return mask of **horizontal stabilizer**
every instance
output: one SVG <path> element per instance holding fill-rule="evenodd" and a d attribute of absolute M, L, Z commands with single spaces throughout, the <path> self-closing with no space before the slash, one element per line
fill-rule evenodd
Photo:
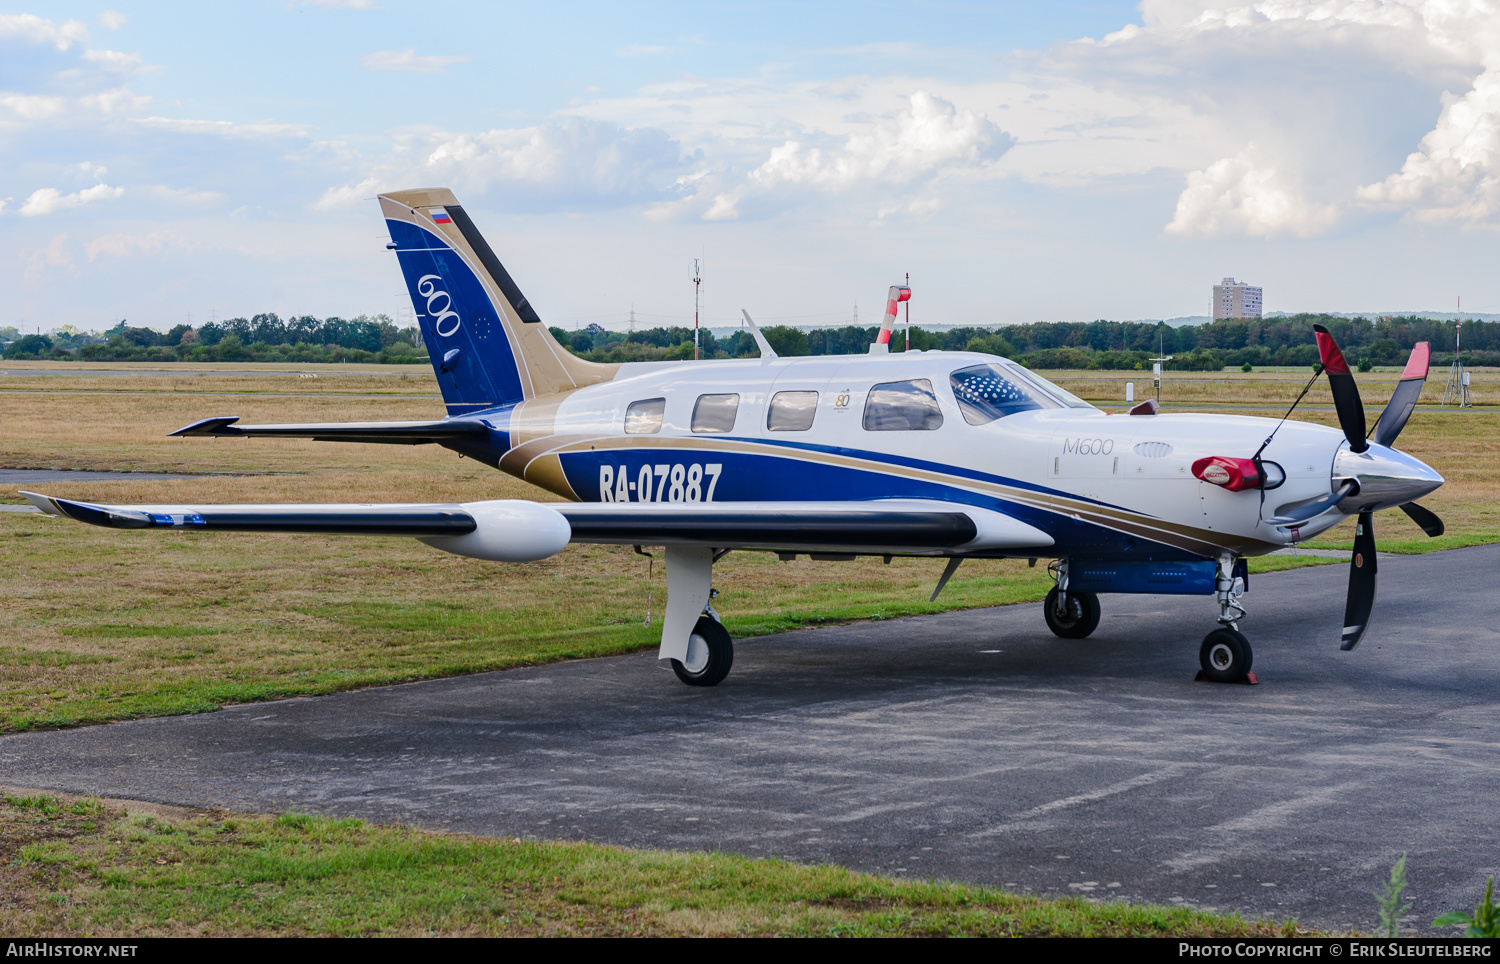
<path fill-rule="evenodd" d="M 430 421 L 317 423 L 299 423 L 237 426 L 238 416 L 206 418 L 173 432 L 169 436 L 293 438 L 333 441 L 398 444 L 427 444 L 462 438 L 485 437 L 490 430 L 489 425 L 480 419 L 462 418 Z"/>

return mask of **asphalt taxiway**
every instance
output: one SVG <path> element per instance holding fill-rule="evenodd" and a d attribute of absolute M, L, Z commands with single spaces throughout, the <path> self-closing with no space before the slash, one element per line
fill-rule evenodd
<path fill-rule="evenodd" d="M 1090 640 L 1062 641 L 1048 634 L 1035 604 L 797 632 L 737 642 L 734 672 L 716 689 L 687 688 L 647 652 L 83 729 L 13 735 L 0 739 L 0 783 L 243 811 L 308 811 L 482 834 L 592 840 L 644 847 L 718 849 L 851 866 L 900 876 L 949 878 L 1048 893 L 1185 904 L 1371 931 L 1377 920 L 1373 891 L 1406 852 L 1414 928 L 1451 909 L 1471 909 L 1500 860 L 1493 836 L 1500 792 L 1500 634 L 1486 576 L 1500 568 L 1500 545 L 1413 556 L 1383 556 L 1373 628 L 1355 653 L 1338 651 L 1347 567 L 1335 565 L 1255 577 L 1246 599 L 1259 686 L 1194 683 L 1199 639 L 1214 625 L 1209 597 L 1105 596 L 1102 625 Z M 734 585 L 719 600 L 733 614 Z"/>

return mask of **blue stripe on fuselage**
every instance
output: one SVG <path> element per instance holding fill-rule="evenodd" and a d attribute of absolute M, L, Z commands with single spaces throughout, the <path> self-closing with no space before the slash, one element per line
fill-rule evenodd
<path fill-rule="evenodd" d="M 616 487 L 623 468 L 628 502 L 706 501 L 711 484 L 714 502 L 757 501 L 867 501 L 879 499 L 922 499 L 974 506 L 1004 513 L 1048 533 L 1057 543 L 1051 554 L 1103 559 L 1179 561 L 1203 558 L 1196 554 L 1051 511 L 979 493 L 955 485 L 904 476 L 875 467 L 863 468 L 818 462 L 791 452 L 786 455 L 741 452 L 717 452 L 696 447 L 673 447 L 667 438 L 656 447 L 563 452 L 559 457 L 570 486 L 586 501 L 603 501 L 601 467 L 609 465 Z M 1076 499 L 1080 497 L 971 470 L 959 471 L 950 466 L 850 449 L 798 445 L 789 447 L 937 471 Z M 648 476 L 641 470 L 648 469 L 652 492 L 643 500 L 639 488 Z M 688 490 L 698 476 L 697 500 Z M 708 469 L 711 465 L 721 466 L 716 479 Z M 666 466 L 665 479 L 659 476 L 656 466 Z M 765 444 L 760 438 L 737 441 Z"/>

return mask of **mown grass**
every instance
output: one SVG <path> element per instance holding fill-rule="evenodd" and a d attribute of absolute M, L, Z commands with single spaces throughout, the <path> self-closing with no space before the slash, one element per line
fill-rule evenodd
<path fill-rule="evenodd" d="M 0 514 L 0 732 L 199 711 L 245 702 L 632 651 L 655 645 L 666 587 L 662 568 L 622 547 L 576 546 L 541 564 L 499 565 L 451 556 L 404 539 L 103 530 L 32 515 Z M 255 373 L 267 366 L 218 366 L 208 373 L 166 376 L 0 377 L 0 465 L 220 472 L 193 479 L 62 483 L 44 487 L 56 495 L 108 502 L 444 501 L 550 497 L 502 473 L 431 447 L 352 445 L 283 440 L 169 439 L 165 433 L 209 414 L 237 414 L 254 421 L 428 418 L 438 413 L 431 375 L 286 378 Z M 716 567 L 717 607 L 739 638 L 802 627 L 1041 599 L 1049 585 L 1043 565 L 1029 569 L 1024 561 L 966 562 L 936 604 L 926 602 L 943 564 L 936 560 L 779 563 L 770 555 L 735 553 Z M 1419 409 L 1401 439 L 1404 448 L 1443 471 L 1449 482 L 1423 502 L 1447 520 L 1449 535 L 1430 541 L 1400 512 L 1382 513 L 1376 527 L 1382 551 L 1405 552 L 1500 541 L 1500 483 L 1490 469 L 1500 440 L 1500 411 L 1440 414 Z M 1265 393 L 1284 399 L 1304 373 L 1234 374 L 1167 383 L 1171 406 L 1206 408 Z M 202 391 L 257 386 L 301 393 L 301 397 L 184 395 L 171 389 L 186 380 Z M 1139 373 L 1102 381 L 1097 373 L 1058 373 L 1090 379 L 1090 396 L 1107 406 L 1129 376 L 1145 394 Z M 1252 560 L 1255 572 L 1334 562 L 1338 559 L 1273 557 Z M 350 382 L 396 383 L 396 394 L 373 398 L 347 395 Z M 1393 376 L 1361 379 L 1372 416 Z M 1353 539 L 1348 523 L 1310 545 L 1346 550 Z M 1332 423 L 1332 412 L 1308 411 L 1303 417 Z M 125 395 L 110 387 L 123 382 L 142 393 Z M 304 375 L 338 366 L 304 366 Z"/>
<path fill-rule="evenodd" d="M 61 936 L 375 936 L 1165 936 L 1289 936 L 1304 934 L 1291 925 L 1171 907 L 1099 902 L 1080 897 L 1052 899 L 948 882 L 893 880 L 830 866 L 808 866 L 722 853 L 639 851 L 582 843 L 484 839 L 296 814 L 267 817 L 157 807 L 11 791 L 0 803 L 0 931 Z"/>

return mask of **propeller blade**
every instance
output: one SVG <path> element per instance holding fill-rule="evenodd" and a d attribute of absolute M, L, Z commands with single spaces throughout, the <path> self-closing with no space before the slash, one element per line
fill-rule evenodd
<path fill-rule="evenodd" d="M 1378 421 L 1373 434 L 1373 441 L 1381 445 L 1390 446 L 1402 430 L 1413 410 L 1422 392 L 1430 361 L 1430 346 L 1427 341 L 1415 344 L 1397 387 Z"/>
<path fill-rule="evenodd" d="M 1327 375 L 1340 425 L 1349 442 L 1351 452 L 1359 453 L 1368 449 L 1364 411 L 1355 381 L 1346 360 L 1329 330 L 1324 325 L 1313 325 L 1322 364 Z"/>
<path fill-rule="evenodd" d="M 1408 502 L 1398 506 L 1430 537 L 1435 538 L 1444 534 L 1445 526 L 1442 520 L 1432 512 L 1414 502 Z"/>
<path fill-rule="evenodd" d="M 1350 652 L 1358 645 L 1367 628 L 1376 593 L 1376 551 L 1372 525 L 1373 513 L 1367 511 L 1359 514 L 1351 566 L 1343 628 L 1341 650 Z"/>
<path fill-rule="evenodd" d="M 1351 479 L 1345 481 L 1338 489 L 1326 495 L 1297 507 L 1281 515 L 1265 520 L 1270 525 L 1294 528 L 1334 507 L 1345 498 L 1358 490 L 1358 483 Z"/>

